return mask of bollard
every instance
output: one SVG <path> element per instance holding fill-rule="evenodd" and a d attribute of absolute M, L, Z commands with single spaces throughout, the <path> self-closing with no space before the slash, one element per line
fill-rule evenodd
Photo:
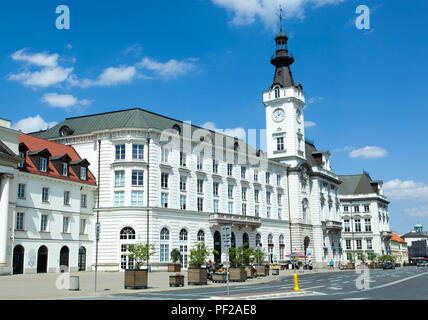
<path fill-rule="evenodd" d="M 300 290 L 298 286 L 298 277 L 297 273 L 294 273 L 294 291 L 298 291 Z"/>

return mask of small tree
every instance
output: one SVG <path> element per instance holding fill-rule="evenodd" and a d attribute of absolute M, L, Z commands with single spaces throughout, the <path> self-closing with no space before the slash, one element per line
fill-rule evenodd
<path fill-rule="evenodd" d="M 242 260 L 243 260 L 242 263 L 244 265 L 249 265 L 253 263 L 255 259 L 254 256 L 255 250 L 252 248 L 245 248 L 243 249 Z"/>
<path fill-rule="evenodd" d="M 189 264 L 197 267 L 201 267 L 205 263 L 208 256 L 209 256 L 210 252 L 208 248 L 205 244 L 204 242 L 198 242 L 190 251 L 190 253 Z"/>
<path fill-rule="evenodd" d="M 372 262 L 373 262 L 375 261 L 377 256 L 375 255 L 377 254 L 372 253 L 368 253 L 367 256 L 368 260 Z"/>
<path fill-rule="evenodd" d="M 175 264 L 181 261 L 182 257 L 182 255 L 180 251 L 176 248 L 174 248 L 171 252 L 171 261 Z"/>
<path fill-rule="evenodd" d="M 367 259 L 367 256 L 363 253 L 362 252 L 359 256 L 359 260 L 363 263 L 365 263 Z"/>
<path fill-rule="evenodd" d="M 349 253 L 348 252 L 347 257 L 349 263 L 353 263 L 354 261 L 354 255 L 353 253 Z"/>
<path fill-rule="evenodd" d="M 255 261 L 258 265 L 262 264 L 267 256 L 267 254 L 264 249 L 259 249 L 261 250 L 256 250 L 254 254 Z"/>
<path fill-rule="evenodd" d="M 237 267 L 239 263 L 239 257 L 238 259 L 239 254 L 238 249 L 234 247 L 230 247 L 232 248 L 229 248 L 228 253 L 230 264 L 231 267 Z"/>
<path fill-rule="evenodd" d="M 126 255 L 135 262 L 135 269 L 140 269 L 149 258 L 155 254 L 155 248 L 153 244 L 144 244 L 141 243 L 137 244 L 132 244 L 128 245 L 128 249 L 129 253 Z"/>

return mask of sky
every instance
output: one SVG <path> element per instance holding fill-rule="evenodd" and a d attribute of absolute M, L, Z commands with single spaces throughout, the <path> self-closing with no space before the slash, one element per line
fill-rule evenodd
<path fill-rule="evenodd" d="M 383 180 L 385 194 L 391 202 L 389 207 L 391 230 L 400 234 L 410 231 L 416 223 L 422 223 L 428 230 L 427 116 L 428 90 L 427 86 L 428 48 L 426 19 L 428 0 L 416 0 L 409 3 L 397 0 L 232 0 L 130 1 L 29 1 L 5 1 L 0 12 L 0 117 L 11 120 L 13 128 L 28 132 L 44 129 L 70 117 L 137 107 L 213 129 L 243 138 L 248 129 L 265 129 L 265 113 L 261 93 L 272 84 L 274 69 L 269 60 L 275 49 L 274 38 L 279 29 L 278 8 L 282 6 L 285 18 L 284 29 L 289 38 L 288 47 L 295 59 L 292 69 L 294 79 L 302 84 L 307 100 L 305 111 L 306 137 L 314 141 L 318 149 L 332 151 L 332 169 L 337 174 L 357 174 L 367 171 L 374 180 Z M 361 12 L 355 11 L 360 4 L 370 8 L 369 29 L 358 29 L 355 23 Z M 69 29 L 61 28 L 64 11 L 55 12 L 59 5 L 66 5 L 69 10 Z"/>

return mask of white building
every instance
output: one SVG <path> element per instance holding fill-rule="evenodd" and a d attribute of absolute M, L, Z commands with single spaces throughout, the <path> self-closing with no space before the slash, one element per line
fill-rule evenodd
<path fill-rule="evenodd" d="M 287 38 L 281 30 L 276 39 L 277 51 L 271 62 L 276 67 L 274 83 L 262 96 L 266 109 L 267 143 L 267 157 L 263 152 L 254 150 L 245 142 L 141 109 L 132 109 L 67 119 L 50 129 L 34 134 L 40 137 L 73 146 L 76 151 L 91 162 L 91 168 L 98 180 L 100 199 L 99 213 L 101 225 L 101 234 L 99 246 L 99 267 L 105 270 L 121 270 L 133 265 L 125 255 L 128 243 L 147 242 L 155 244 L 156 254 L 151 260 L 152 267 L 164 267 L 169 261 L 169 254 L 174 247 L 184 253 L 183 266 L 187 267 L 189 250 L 198 241 L 205 241 L 209 247 L 221 253 L 213 258 L 218 261 L 225 261 L 225 250 L 221 247 L 220 225 L 232 224 L 232 244 L 238 247 L 246 243 L 253 248 L 265 248 L 270 262 L 289 260 L 286 256 L 291 252 L 312 253 L 311 258 L 315 267 L 325 267 L 329 259 L 342 260 L 340 233 L 342 229 L 338 196 L 339 178 L 331 171 L 329 151 L 316 151 L 315 145 L 305 141 L 303 115 L 305 103 L 302 86 L 294 83 L 289 67 L 294 60 L 287 50 Z"/>
<path fill-rule="evenodd" d="M 71 271 L 77 271 L 90 270 L 92 266 L 92 238 L 94 195 L 96 188 L 95 180 L 88 168 L 89 162 L 82 160 L 73 148 L 32 136 L 15 132 L 19 139 L 19 146 L 16 145 L 20 161 L 14 177 L 14 181 L 10 195 L 11 202 L 15 204 L 8 220 L 11 243 L 8 251 L 12 258 L 8 260 L 7 274 L 59 272 L 61 265 L 64 272 L 66 266 Z"/>
<path fill-rule="evenodd" d="M 351 254 L 357 259 L 359 255 L 363 253 L 367 256 L 368 252 L 378 255 L 391 255 L 390 241 L 392 234 L 390 230 L 388 208 L 389 202 L 383 193 L 382 188 L 382 181 L 373 181 L 367 173 L 357 175 L 340 176 L 342 183 L 339 188 L 339 195 L 342 208 L 343 232 L 343 246 L 348 260 L 352 261 Z"/>

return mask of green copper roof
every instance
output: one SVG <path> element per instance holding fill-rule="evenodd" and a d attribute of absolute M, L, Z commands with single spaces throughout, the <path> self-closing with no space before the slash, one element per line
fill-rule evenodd
<path fill-rule="evenodd" d="M 371 193 L 377 193 L 376 189 L 371 185 L 372 179 L 366 174 L 360 174 L 358 175 L 347 175 L 339 176 L 339 178 L 342 182 L 339 187 L 339 194 L 344 195 L 366 194 Z"/>

